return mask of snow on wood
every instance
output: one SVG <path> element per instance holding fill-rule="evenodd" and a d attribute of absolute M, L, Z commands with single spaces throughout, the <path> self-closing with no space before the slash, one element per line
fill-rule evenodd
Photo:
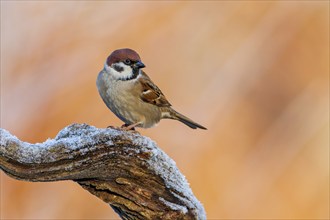
<path fill-rule="evenodd" d="M 129 132 L 111 128 L 101 129 L 84 124 L 73 124 L 62 129 L 54 139 L 49 139 L 42 143 L 31 144 L 21 141 L 4 129 L 0 129 L 0 168 L 9 175 L 15 178 L 30 181 L 47 181 L 70 180 L 78 182 L 82 187 L 109 204 L 124 220 L 129 216 L 134 219 L 148 219 L 152 218 L 173 219 L 206 219 L 205 211 L 202 205 L 193 194 L 186 179 L 179 171 L 174 161 L 159 148 L 154 141 L 135 132 Z"/>

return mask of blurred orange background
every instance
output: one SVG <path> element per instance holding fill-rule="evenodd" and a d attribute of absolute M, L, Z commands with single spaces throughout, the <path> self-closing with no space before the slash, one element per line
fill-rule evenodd
<path fill-rule="evenodd" d="M 195 195 L 204 205 L 209 219 L 329 219 L 329 1 L 191 1 L 187 2 L 113 1 L 1 1 L 1 126 L 24 141 L 35 143 L 54 137 L 64 127 L 72 123 L 86 123 L 99 127 L 123 124 L 106 107 L 99 96 L 95 83 L 98 72 L 102 69 L 106 57 L 115 49 L 127 47 L 137 51 L 148 68 L 144 70 L 162 90 L 175 109 L 207 127 L 207 131 L 191 129 L 176 121 L 164 120 L 156 127 L 148 130 L 140 129 L 141 134 L 151 137 L 176 163 L 189 182 Z M 1 172 L 1 219 L 119 219 L 110 207 L 72 182 L 33 183 L 14 180 Z"/>

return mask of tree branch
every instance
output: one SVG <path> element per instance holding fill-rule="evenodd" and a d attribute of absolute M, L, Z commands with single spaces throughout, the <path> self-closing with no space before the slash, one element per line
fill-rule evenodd
<path fill-rule="evenodd" d="M 129 132 L 113 129 L 100 129 L 84 124 L 73 124 L 61 130 L 55 139 L 49 139 L 43 143 L 31 144 L 21 141 L 4 129 L 0 129 L 1 138 L 0 145 L 0 168 L 11 177 L 21 180 L 41 182 L 65 180 L 73 180 L 91 193 L 110 205 L 119 215 L 123 219 L 206 219 L 206 215 L 203 207 L 193 194 L 184 176 L 180 173 L 173 160 L 157 147 L 153 141 L 136 133 Z"/>

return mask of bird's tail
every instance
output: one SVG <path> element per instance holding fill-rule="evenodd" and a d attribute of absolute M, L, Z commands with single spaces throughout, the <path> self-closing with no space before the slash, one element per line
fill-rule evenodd
<path fill-rule="evenodd" d="M 183 123 L 193 129 L 197 129 L 198 128 L 206 130 L 208 129 L 185 116 L 180 113 L 179 113 L 173 109 L 172 108 L 169 112 L 164 115 L 164 118 L 168 118 L 177 120 Z"/>

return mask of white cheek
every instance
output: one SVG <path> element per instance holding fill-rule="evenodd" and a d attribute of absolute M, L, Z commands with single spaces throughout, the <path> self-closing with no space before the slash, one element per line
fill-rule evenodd
<path fill-rule="evenodd" d="M 115 68 L 110 67 L 105 63 L 104 67 L 106 71 L 113 75 L 115 79 L 127 79 L 132 77 L 133 73 L 133 72 L 131 67 L 126 65 L 121 62 L 116 64 L 117 65 L 123 68 L 123 71 L 119 72 L 114 69 Z"/>

